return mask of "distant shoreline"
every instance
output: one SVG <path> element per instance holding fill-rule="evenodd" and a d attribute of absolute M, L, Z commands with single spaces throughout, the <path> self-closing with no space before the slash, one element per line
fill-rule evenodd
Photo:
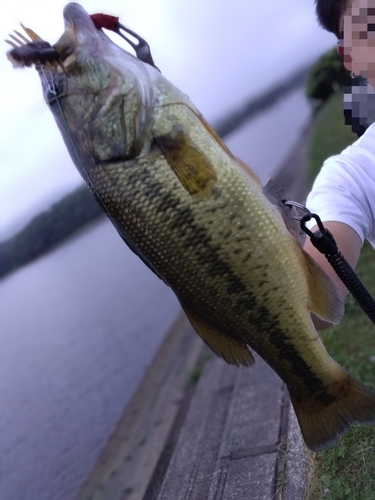
<path fill-rule="evenodd" d="M 50 209 L 41 213 L 32 219 L 30 223 L 19 232 L 8 240 L 0 243 L 0 279 L 23 265 L 28 263 L 52 249 L 68 237 L 72 236 L 76 231 L 95 219 L 104 214 L 94 197 L 87 187 L 84 186 L 77 189 L 52 206 Z"/>

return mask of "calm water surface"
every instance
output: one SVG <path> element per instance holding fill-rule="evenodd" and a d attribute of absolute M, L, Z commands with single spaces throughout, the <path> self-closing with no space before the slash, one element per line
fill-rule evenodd
<path fill-rule="evenodd" d="M 173 294 L 125 245 L 107 220 L 100 220 L 80 234 L 44 257 L 14 273 L 0 283 L 0 500 L 32 500 L 73 499 L 87 475 L 124 409 L 168 329 L 179 312 L 179 306 Z"/>

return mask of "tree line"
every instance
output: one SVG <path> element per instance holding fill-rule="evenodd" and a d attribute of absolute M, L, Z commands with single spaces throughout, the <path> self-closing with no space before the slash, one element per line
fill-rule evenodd
<path fill-rule="evenodd" d="M 19 267 L 35 259 L 48 250 L 54 247 L 84 225 L 103 214 L 102 210 L 85 185 L 71 193 L 55 204 L 48 210 L 36 216 L 25 228 L 5 242 L 0 243 L 0 278 Z"/>

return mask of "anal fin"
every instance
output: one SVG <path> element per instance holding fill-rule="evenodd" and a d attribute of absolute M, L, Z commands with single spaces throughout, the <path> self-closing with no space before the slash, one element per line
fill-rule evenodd
<path fill-rule="evenodd" d="M 215 354 L 225 360 L 227 363 L 239 366 L 250 366 L 254 363 L 254 359 L 246 343 L 245 342 L 241 342 L 224 334 L 219 330 L 208 323 L 199 316 L 184 306 L 182 306 L 190 322 L 194 329 L 201 338 Z"/>

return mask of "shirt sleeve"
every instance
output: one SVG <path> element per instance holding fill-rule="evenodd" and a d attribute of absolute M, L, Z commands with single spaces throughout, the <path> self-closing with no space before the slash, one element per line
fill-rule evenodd
<path fill-rule="evenodd" d="M 306 205 L 310 211 L 319 215 L 323 222 L 336 221 L 345 223 L 352 227 L 358 234 L 362 242 L 367 238 L 375 248 L 375 230 L 374 226 L 375 198 L 375 122 L 366 131 L 363 136 L 346 149 L 339 155 L 333 156 L 326 160 L 314 183 L 312 190 L 307 199 Z M 310 221 L 309 228 L 314 225 L 316 221 Z"/>

